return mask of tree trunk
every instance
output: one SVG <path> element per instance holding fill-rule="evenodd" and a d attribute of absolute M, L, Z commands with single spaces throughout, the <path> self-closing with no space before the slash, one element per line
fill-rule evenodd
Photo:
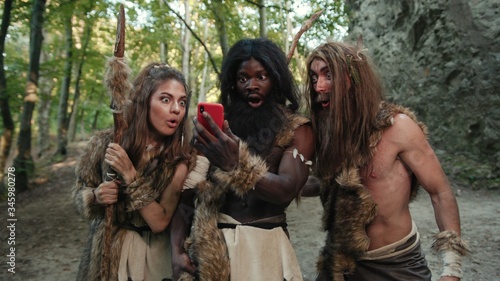
<path fill-rule="evenodd" d="M 84 118 L 85 112 L 83 109 L 79 109 L 78 120 L 80 120 L 80 139 L 84 139 L 85 141 L 88 137 L 87 138 L 87 133 L 85 129 L 85 120 Z"/>
<path fill-rule="evenodd" d="M 266 12 L 265 7 L 264 0 L 259 0 L 259 19 L 260 37 L 262 38 L 266 38 L 267 36 L 266 16 Z"/>
<path fill-rule="evenodd" d="M 95 112 L 94 117 L 92 124 L 92 131 L 95 131 L 97 128 L 97 123 L 100 113 L 100 109 L 98 106 Z M 104 95 L 102 94 L 100 94 L 99 97 L 99 103 L 97 104 L 101 104 L 103 103 L 103 99 Z M 95 89 L 92 89 L 92 93 L 93 91 Z"/>
<path fill-rule="evenodd" d="M 205 51 L 204 56 L 204 64 L 202 72 L 202 78 L 199 89 L 198 102 L 202 102 L 206 101 L 205 85 L 206 81 L 206 77 L 208 69 L 208 55 Z M 208 36 L 208 22 L 205 18 L 204 23 L 204 41 L 206 41 Z"/>
<path fill-rule="evenodd" d="M 43 14 L 45 9 L 46 0 L 34 0 L 31 23 L 30 38 L 30 59 L 23 107 L 18 142 L 18 154 L 14 160 L 14 164 L 16 176 L 16 191 L 21 192 L 28 189 L 29 178 L 34 170 L 33 160 L 31 154 L 31 125 L 32 115 L 37 95 L 38 82 L 39 76 L 40 56 L 43 38 L 42 33 L 44 18 Z"/>
<path fill-rule="evenodd" d="M 58 158 L 64 158 L 67 153 L 67 144 L 68 140 L 67 135 L 67 130 L 68 126 L 67 121 L 68 102 L 69 94 L 69 90 L 71 78 L 72 62 L 72 31 L 71 14 L 65 19 L 66 49 L 66 60 L 60 95 L 58 110 L 57 138 L 57 149 L 55 155 Z"/>
<path fill-rule="evenodd" d="M 290 14 L 291 8 L 291 1 L 286 1 L 286 7 L 285 11 L 286 15 L 286 30 L 283 32 L 285 33 L 283 37 L 285 42 L 285 52 L 288 52 L 290 48 L 290 44 L 289 37 L 290 35 L 293 36 L 292 33 L 292 25 L 291 12 Z"/>
<path fill-rule="evenodd" d="M 51 146 L 50 131 L 50 111 L 52 104 L 52 97 L 53 91 L 55 87 L 55 80 L 50 74 L 45 76 L 41 75 L 39 84 L 40 86 L 38 102 L 37 106 L 38 116 L 37 121 L 38 125 L 37 148 L 37 154 L 39 158 L 46 154 L 49 150 Z M 42 50 L 40 60 L 42 64 L 50 60 L 57 55 L 51 54 Z M 46 34 L 44 31 L 44 35 Z"/>
<path fill-rule="evenodd" d="M 50 118 L 51 98 L 53 89 L 55 85 L 54 80 L 50 79 L 45 79 L 42 76 L 41 78 L 38 108 L 38 139 L 37 143 L 38 151 L 38 156 L 40 157 L 49 151 L 50 147 Z"/>
<path fill-rule="evenodd" d="M 182 71 L 186 80 L 186 85 L 190 85 L 189 65 L 190 51 L 190 47 L 189 42 L 191 37 L 191 33 L 189 32 L 188 28 L 184 26 L 183 30 L 184 30 L 183 38 L 181 43 L 183 47 L 182 62 Z M 188 0 L 184 0 L 185 16 L 185 21 L 188 25 L 190 22 L 190 9 L 189 2 Z"/>
<path fill-rule="evenodd" d="M 3 182 L 5 165 L 11 148 L 14 129 L 14 125 L 9 105 L 9 98 L 7 90 L 7 83 L 4 68 L 4 57 L 3 55 L 5 47 L 5 40 L 10 22 L 12 6 L 12 0 L 6 0 L 4 6 L 2 21 L 0 29 L 0 108 L 3 125 L 3 133 L 0 140 L 0 198 L 1 200 L 6 190 Z"/>
<path fill-rule="evenodd" d="M 228 34 L 226 25 L 226 21 L 224 12 L 224 5 L 218 1 L 212 1 L 210 7 L 214 16 L 215 22 L 219 38 L 219 40 L 223 56 L 224 57 L 227 53 L 229 49 L 229 45 Z"/>
<path fill-rule="evenodd" d="M 92 131 L 95 131 L 97 128 L 97 121 L 99 117 L 100 113 L 100 111 L 98 108 L 95 112 L 92 124 Z"/>
<path fill-rule="evenodd" d="M 70 115 L 68 129 L 68 140 L 69 142 L 73 142 L 75 140 L 77 121 L 77 114 L 76 110 L 78 110 L 79 100 L 75 98 L 75 100 L 72 107 L 74 108 L 74 109 Z M 75 96 L 77 93 L 77 91 L 75 91 Z"/>
<path fill-rule="evenodd" d="M 80 79 L 82 75 L 82 71 L 86 58 L 86 51 L 91 37 L 92 29 L 92 25 L 87 21 L 85 29 L 85 40 L 81 50 L 82 54 L 80 60 L 75 80 L 75 92 L 73 100 L 73 104 L 71 108 L 70 117 L 70 121 L 68 127 L 68 139 L 72 142 L 75 138 L 77 115 L 79 101 L 80 91 Z"/>
<path fill-rule="evenodd" d="M 162 63 L 164 63 L 168 64 L 168 42 L 164 40 L 163 39 L 160 43 L 160 59 Z M 160 10 L 164 11 L 163 10 L 164 0 L 159 0 Z M 168 28 L 167 24 L 165 23 L 163 23 L 163 32 L 167 32 Z"/>

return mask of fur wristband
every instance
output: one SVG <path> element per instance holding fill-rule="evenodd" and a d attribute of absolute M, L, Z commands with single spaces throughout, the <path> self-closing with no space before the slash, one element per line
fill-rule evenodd
<path fill-rule="evenodd" d="M 198 183 L 204 180 L 206 180 L 207 174 L 210 164 L 210 163 L 206 157 L 197 154 L 196 159 L 196 165 L 194 169 L 188 174 L 183 187 L 183 190 L 195 188 Z"/>
<path fill-rule="evenodd" d="M 462 278 L 462 261 L 461 263 L 462 258 L 470 253 L 470 249 L 467 243 L 454 231 L 447 230 L 439 233 L 435 235 L 435 239 L 431 248 L 436 251 L 441 253 L 443 261 L 443 271 L 441 276 L 452 276 Z"/>
<path fill-rule="evenodd" d="M 213 175 L 222 185 L 229 186 L 238 196 L 243 197 L 250 189 L 254 189 L 255 184 L 264 176 L 268 169 L 265 160 L 258 156 L 252 154 L 245 143 L 241 141 L 239 151 L 239 164 L 237 168 L 231 171 L 226 172 L 217 168 Z"/>
<path fill-rule="evenodd" d="M 96 196 L 94 192 L 96 188 L 90 187 L 85 187 L 76 194 L 77 197 L 75 199 L 77 207 L 79 211 L 84 217 L 89 219 L 100 218 L 104 214 L 103 211 L 104 210 L 102 206 L 98 204 L 97 205 Z"/>
<path fill-rule="evenodd" d="M 149 185 L 144 177 L 140 177 L 134 181 L 127 186 L 126 187 L 124 193 L 128 195 L 126 199 L 126 210 L 129 212 L 140 209 L 147 205 L 156 199 L 156 194 L 151 194 L 150 192 L 146 192 Z"/>

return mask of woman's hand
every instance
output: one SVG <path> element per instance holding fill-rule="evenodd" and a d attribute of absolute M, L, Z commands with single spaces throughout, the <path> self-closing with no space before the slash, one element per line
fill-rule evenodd
<path fill-rule="evenodd" d="M 125 150 L 119 145 L 115 143 L 110 143 L 106 151 L 105 158 L 105 162 L 110 165 L 113 170 L 120 175 L 123 180 L 125 185 L 128 185 L 133 182 L 136 178 L 136 172 L 135 168 L 127 154 Z"/>
<path fill-rule="evenodd" d="M 95 204 L 104 205 L 108 205 L 116 203 L 118 198 L 118 185 L 116 182 L 110 181 L 108 182 L 104 182 L 100 184 L 97 188 L 93 190 L 94 196 L 94 202 Z"/>

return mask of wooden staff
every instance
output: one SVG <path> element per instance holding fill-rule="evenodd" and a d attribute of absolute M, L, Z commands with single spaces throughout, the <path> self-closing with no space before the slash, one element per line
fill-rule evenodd
<path fill-rule="evenodd" d="M 122 140 L 123 133 L 127 126 L 124 113 L 125 106 L 127 102 L 127 97 L 132 86 L 128 79 L 130 74 L 130 70 L 124 59 L 125 33 L 125 23 L 124 6 L 121 4 L 118 18 L 116 38 L 114 52 L 114 56 L 107 61 L 107 71 L 105 77 L 105 83 L 111 98 L 110 107 L 113 113 L 114 129 L 113 142 L 120 144 Z M 100 274 L 101 280 L 112 280 L 114 276 L 110 276 L 110 257 L 112 238 L 114 213 L 115 211 L 115 204 L 106 206 L 105 213 L 105 226 Z M 117 173 L 110 168 L 105 176 L 105 181 L 114 181 L 118 177 Z"/>
<path fill-rule="evenodd" d="M 320 10 L 312 15 L 301 27 L 301 28 L 294 37 L 293 42 L 292 40 L 292 45 L 287 55 L 287 63 L 289 64 L 293 55 L 295 49 L 298 44 L 298 42 L 303 33 L 305 33 L 312 25 L 316 20 L 323 12 L 323 10 Z"/>

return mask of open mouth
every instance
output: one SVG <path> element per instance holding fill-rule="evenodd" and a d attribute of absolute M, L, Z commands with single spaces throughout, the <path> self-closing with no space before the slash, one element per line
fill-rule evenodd
<path fill-rule="evenodd" d="M 317 100 L 316 98 L 316 102 L 321 108 L 325 109 L 329 108 L 330 104 L 330 99 L 328 99 L 324 96 L 318 96 Z"/>
<path fill-rule="evenodd" d="M 322 108 L 326 109 L 324 108 L 329 108 L 330 104 L 330 100 L 324 100 L 326 101 L 321 101 L 320 103 L 322 107 Z"/>
<path fill-rule="evenodd" d="M 176 127 L 178 125 L 178 121 L 174 119 L 173 120 L 169 120 L 167 121 L 167 125 L 170 127 Z"/>
<path fill-rule="evenodd" d="M 262 105 L 263 101 L 263 99 L 259 96 L 261 95 L 255 94 L 250 94 L 247 98 L 248 103 L 251 107 L 256 108 L 260 107 Z"/>

